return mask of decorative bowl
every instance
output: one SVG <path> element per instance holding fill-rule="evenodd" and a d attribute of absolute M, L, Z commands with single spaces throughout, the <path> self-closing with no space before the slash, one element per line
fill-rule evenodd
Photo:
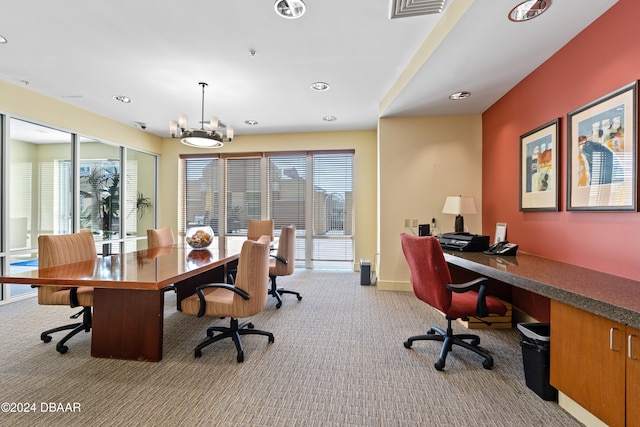
<path fill-rule="evenodd" d="M 214 233 L 211 227 L 207 226 L 202 226 L 200 227 L 193 227 L 188 229 L 185 236 L 185 240 L 188 246 L 194 249 L 205 249 L 209 247 L 213 241 Z"/>

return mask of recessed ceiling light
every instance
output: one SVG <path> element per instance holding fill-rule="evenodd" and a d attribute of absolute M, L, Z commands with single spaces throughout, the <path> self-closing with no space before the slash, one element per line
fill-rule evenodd
<path fill-rule="evenodd" d="M 248 125 L 253 126 L 258 125 L 258 121 L 254 120 L 245 120 L 245 123 Z"/>
<path fill-rule="evenodd" d="M 326 116 L 322 118 L 324 119 L 322 120 L 329 122 L 335 121 L 338 119 L 334 116 Z"/>
<path fill-rule="evenodd" d="M 471 94 L 470 92 L 466 91 L 461 91 L 459 92 L 454 93 L 450 95 L 449 94 L 449 99 L 454 100 L 460 100 L 468 98 Z"/>
<path fill-rule="evenodd" d="M 527 21 L 534 18 L 538 16 L 547 10 L 550 6 L 552 0 L 528 0 L 521 3 L 515 7 L 510 11 L 508 16 L 509 20 L 516 22 L 520 22 Z"/>
<path fill-rule="evenodd" d="M 0 44 L 6 44 L 8 42 L 6 38 L 0 35 Z"/>
<path fill-rule="evenodd" d="M 322 82 L 313 82 L 310 87 L 314 90 L 317 91 L 324 91 L 329 90 L 330 86 L 328 83 Z"/>
<path fill-rule="evenodd" d="M 277 14 L 282 17 L 289 19 L 295 19 L 300 17 L 304 14 L 306 10 L 306 6 L 302 0 L 276 0 L 274 7 Z"/>
<path fill-rule="evenodd" d="M 120 95 L 118 96 L 113 96 L 113 100 L 114 99 L 121 102 L 126 103 L 130 103 L 133 101 L 130 98 L 125 96 Z"/>

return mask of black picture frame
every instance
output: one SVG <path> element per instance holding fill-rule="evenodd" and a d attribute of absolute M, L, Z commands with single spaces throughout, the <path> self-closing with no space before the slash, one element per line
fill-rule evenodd
<path fill-rule="evenodd" d="M 519 211 L 559 211 L 559 182 L 560 178 L 559 167 L 559 134 L 560 118 L 556 118 L 520 136 L 520 188 Z"/>
<path fill-rule="evenodd" d="M 638 80 L 568 113 L 567 118 L 567 211 L 637 211 L 638 188 L 637 183 L 637 113 Z"/>

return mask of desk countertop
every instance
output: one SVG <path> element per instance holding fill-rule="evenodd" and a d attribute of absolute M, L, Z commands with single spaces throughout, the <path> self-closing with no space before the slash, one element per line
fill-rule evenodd
<path fill-rule="evenodd" d="M 445 251 L 445 258 L 448 263 L 561 302 L 636 328 L 640 328 L 640 281 L 630 279 L 580 267 L 521 252 L 514 256 L 492 256 L 477 252 L 463 252 Z"/>

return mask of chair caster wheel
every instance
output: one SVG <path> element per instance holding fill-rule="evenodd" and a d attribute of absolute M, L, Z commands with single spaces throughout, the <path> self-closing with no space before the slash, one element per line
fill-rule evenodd
<path fill-rule="evenodd" d="M 274 344 L 274 336 L 272 335 L 271 334 L 268 338 L 268 343 L 272 344 L 273 342 Z"/>
<path fill-rule="evenodd" d="M 404 344 L 404 347 L 408 349 L 411 348 L 412 344 L 411 342 L 407 341 L 406 341 L 402 344 Z"/>
<path fill-rule="evenodd" d="M 302 296 L 298 295 L 297 297 L 298 301 L 302 300 Z"/>
<path fill-rule="evenodd" d="M 41 340 L 46 343 L 50 342 L 52 339 L 52 337 L 48 335 L 43 335 L 45 334 L 41 335 Z"/>
<path fill-rule="evenodd" d="M 279 309 L 282 305 L 281 301 L 280 303 L 279 301 L 276 305 L 276 308 Z"/>
<path fill-rule="evenodd" d="M 60 345 L 57 346 L 57 350 L 60 354 L 64 354 L 67 353 L 68 349 L 68 347 L 64 345 L 60 346 Z"/>
<path fill-rule="evenodd" d="M 427 332 L 427 334 L 431 335 L 436 334 L 436 331 L 433 329 L 429 329 Z"/>
<path fill-rule="evenodd" d="M 244 360 L 244 356 L 243 351 L 239 351 L 237 357 L 237 361 L 238 363 L 242 363 Z"/>
<path fill-rule="evenodd" d="M 254 324 L 252 323 L 248 323 L 247 326 L 248 329 L 254 329 Z"/>
<path fill-rule="evenodd" d="M 202 355 L 202 351 L 198 349 L 197 348 L 194 352 L 194 358 L 200 358 Z"/>
<path fill-rule="evenodd" d="M 492 368 L 493 366 L 493 361 L 489 360 L 485 360 L 484 362 L 483 360 L 483 367 L 488 370 Z"/>
<path fill-rule="evenodd" d="M 438 359 L 434 364 L 436 370 L 441 371 L 444 369 L 445 365 L 445 361 L 441 359 Z"/>

